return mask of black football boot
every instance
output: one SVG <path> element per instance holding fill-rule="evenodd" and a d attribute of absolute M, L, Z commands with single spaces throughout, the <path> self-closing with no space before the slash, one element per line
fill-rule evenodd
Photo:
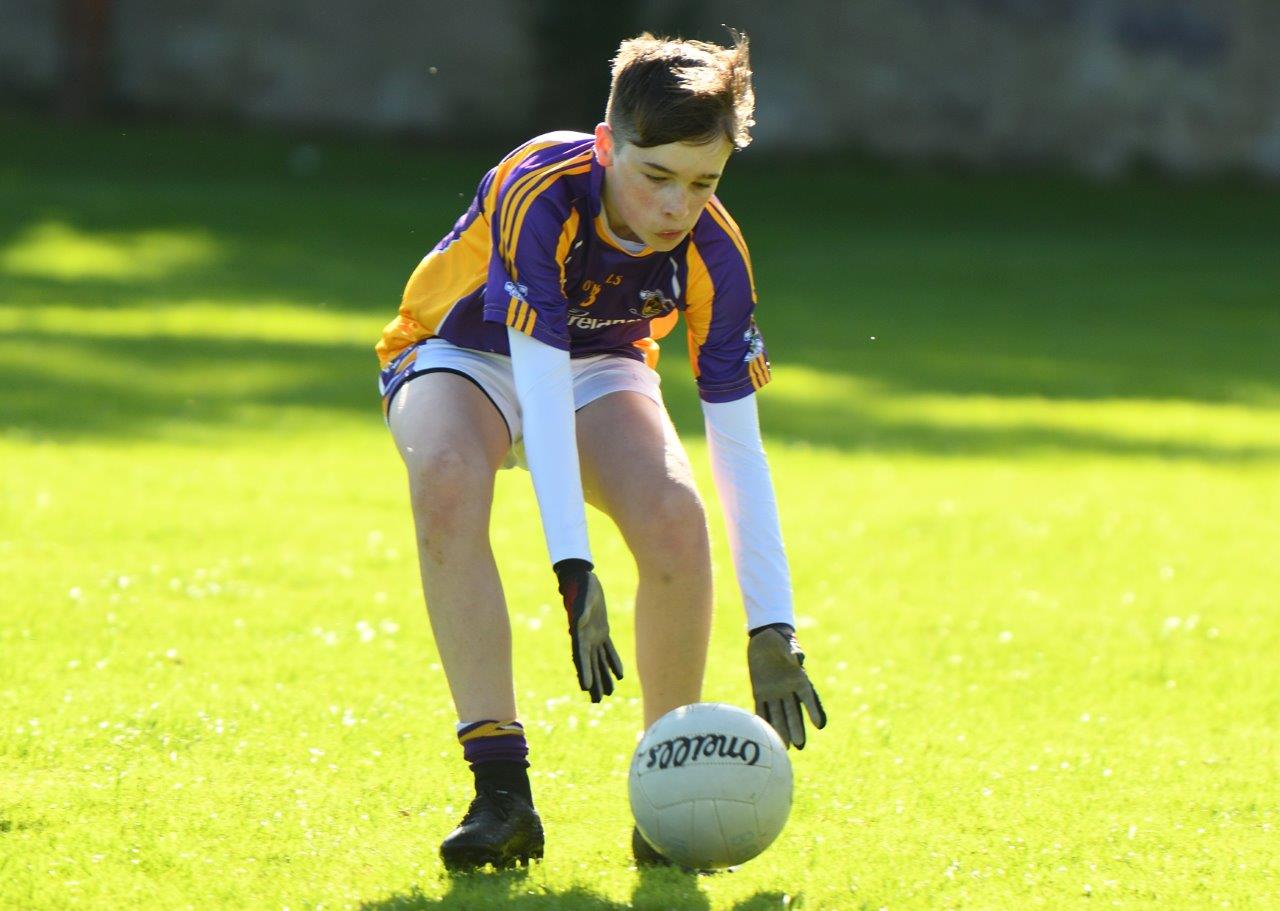
<path fill-rule="evenodd" d="M 526 864 L 531 860 L 543 858 L 544 835 L 540 818 L 531 803 L 522 795 L 513 791 L 486 786 L 479 789 L 461 823 L 441 844 L 440 854 L 446 869 L 453 871 L 474 870 L 489 864 L 499 869 Z"/>

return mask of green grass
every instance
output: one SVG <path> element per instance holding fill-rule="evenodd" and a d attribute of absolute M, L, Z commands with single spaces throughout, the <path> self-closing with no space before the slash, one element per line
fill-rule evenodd
<path fill-rule="evenodd" d="M 711 879 L 629 869 L 625 771 L 641 718 L 635 680 L 598 708 L 576 692 L 549 571 L 524 542 L 541 540 L 526 474 L 503 473 L 494 534 L 517 634 L 517 684 L 549 840 L 547 860 L 527 874 L 447 878 L 434 853 L 465 803 L 467 780 L 418 590 L 404 482 L 374 398 L 372 345 L 412 265 L 443 231 L 494 155 L 322 141 L 316 174 L 293 174 L 286 137 L 133 127 L 77 131 L 9 119 L 0 169 L 0 907 L 617 909 L 1265 908 L 1280 904 L 1276 865 L 1280 820 L 1280 562 L 1280 196 L 1247 185 L 1096 185 L 1055 178 L 898 173 L 825 162 L 734 163 L 722 193 L 752 242 L 775 378 L 761 404 L 795 578 L 802 640 L 832 721 L 795 759 L 796 803 L 786 832 L 763 858 Z M 706 698 L 748 704 L 741 617 L 718 516 L 713 516 L 719 594 Z M 593 515 L 593 537 L 624 659 L 629 655 L 634 566 L 612 527 Z M 709 492 L 698 409 L 679 339 L 664 359 L 665 393 Z"/>

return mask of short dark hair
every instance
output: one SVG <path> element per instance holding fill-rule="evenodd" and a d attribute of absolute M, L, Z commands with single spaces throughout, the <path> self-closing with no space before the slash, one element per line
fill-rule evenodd
<path fill-rule="evenodd" d="M 647 32 L 622 42 L 612 64 L 612 84 L 604 118 L 618 139 L 643 148 L 677 142 L 708 143 L 724 137 L 737 149 L 745 148 L 752 140 L 748 130 L 753 126 L 754 96 L 747 35 L 730 29 L 733 47 L 724 47 L 706 42 L 656 37 Z"/>

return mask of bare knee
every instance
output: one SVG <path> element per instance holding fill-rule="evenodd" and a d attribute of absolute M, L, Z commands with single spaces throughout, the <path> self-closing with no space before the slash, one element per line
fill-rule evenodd
<path fill-rule="evenodd" d="M 493 477 L 480 458 L 471 458 L 455 449 L 443 448 L 415 454 L 407 463 L 409 474 L 411 499 L 420 545 L 438 558 L 451 546 L 464 544 L 486 534 L 492 495 Z"/>
<path fill-rule="evenodd" d="M 706 516 L 702 501 L 695 488 L 689 484 L 673 481 L 652 492 L 633 521 L 633 530 L 627 537 L 633 545 L 637 562 L 641 568 L 659 572 L 665 577 L 709 566 L 709 545 Z"/>

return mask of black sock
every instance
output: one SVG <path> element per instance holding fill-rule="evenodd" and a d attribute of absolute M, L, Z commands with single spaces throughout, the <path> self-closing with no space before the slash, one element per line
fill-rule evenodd
<path fill-rule="evenodd" d="M 528 773 L 528 748 L 522 725 L 517 720 L 503 721 L 489 720 L 459 723 L 457 731 L 464 755 L 474 774 L 477 791 L 483 788 L 493 788 L 519 793 L 532 803 Z"/>
<path fill-rule="evenodd" d="M 532 803 L 531 789 L 527 769 L 529 763 L 520 761 L 491 760 L 471 764 L 477 792 L 483 789 L 490 788 L 508 791 L 519 794 Z"/>

